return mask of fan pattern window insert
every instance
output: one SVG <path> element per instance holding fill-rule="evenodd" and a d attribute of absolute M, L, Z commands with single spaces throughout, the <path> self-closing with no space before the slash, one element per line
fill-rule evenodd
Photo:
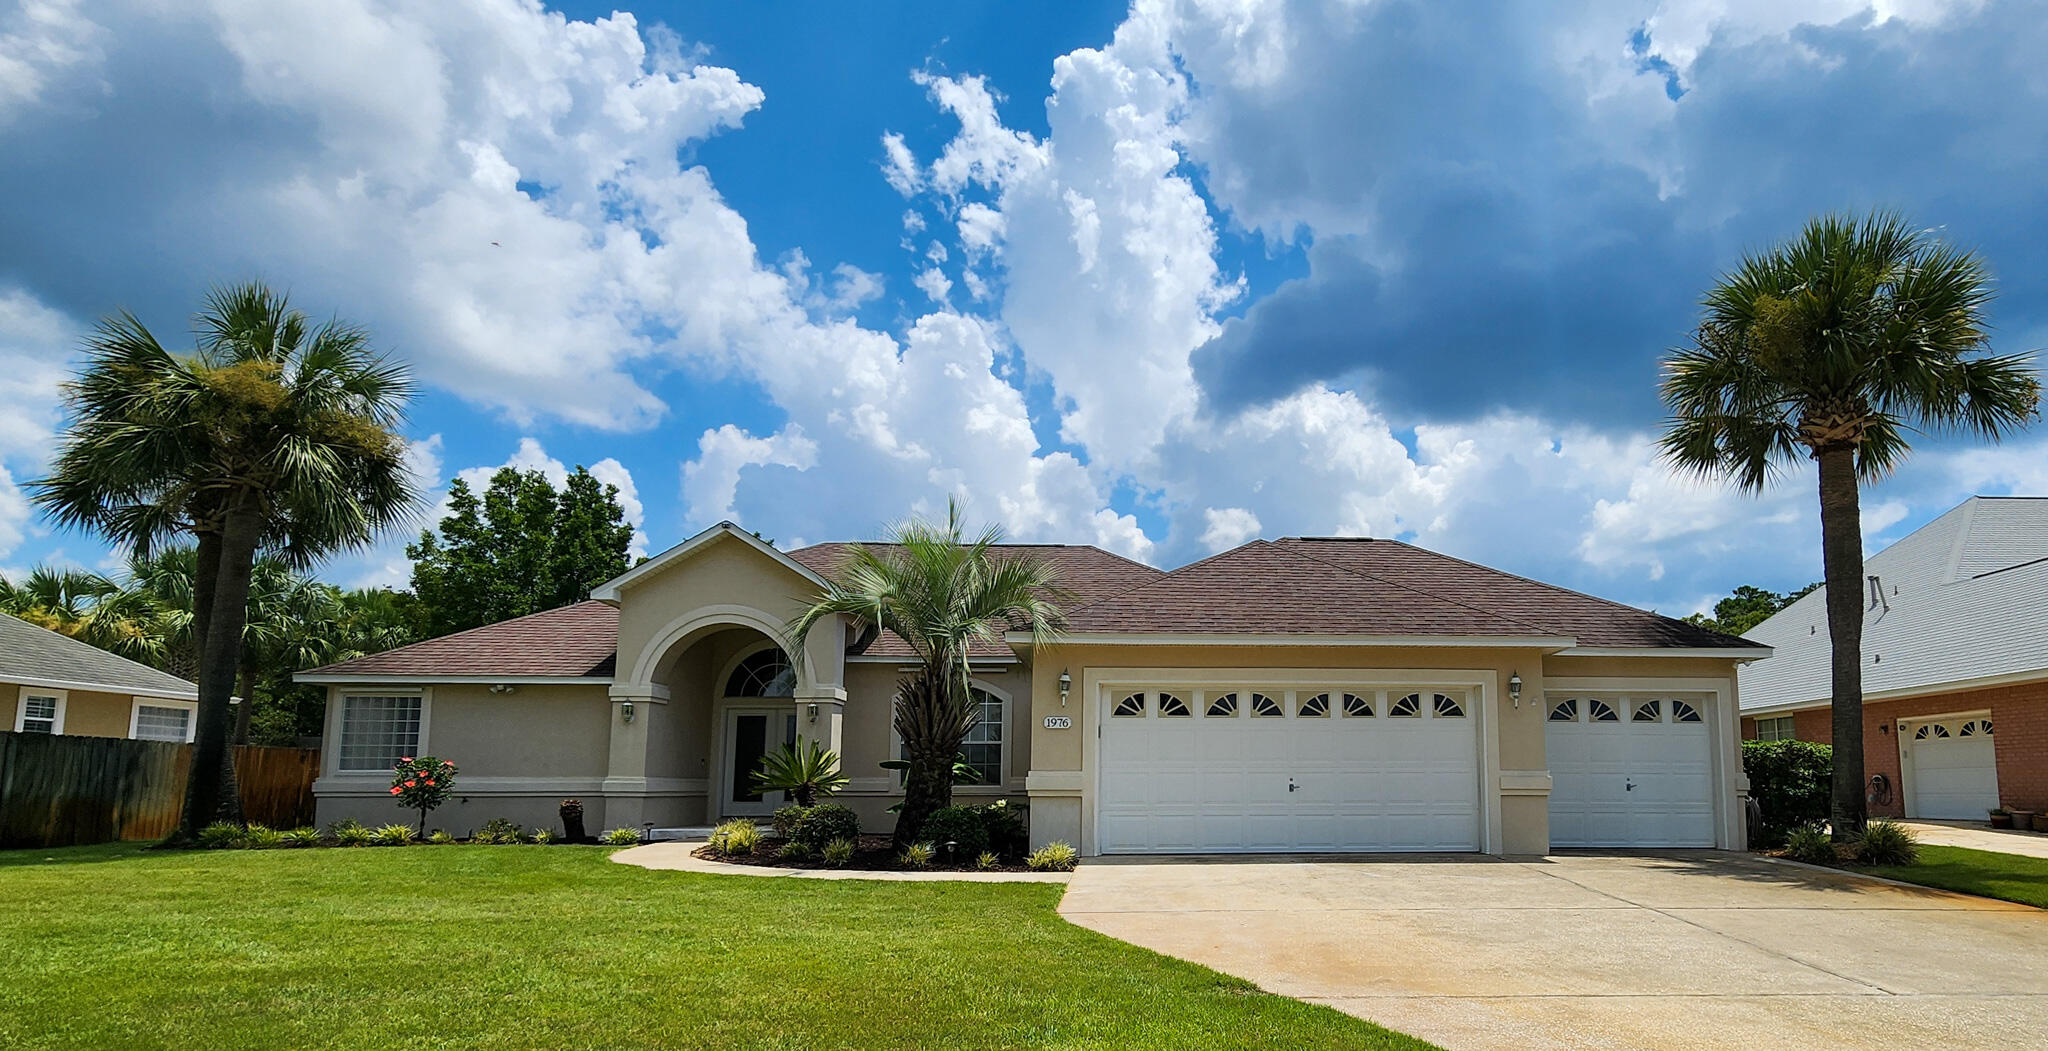
<path fill-rule="evenodd" d="M 1463 718 L 1465 714 L 1463 707 L 1455 698 L 1442 694 L 1435 694 L 1433 701 L 1433 716 L 1440 718 Z"/>
<path fill-rule="evenodd" d="M 1650 700 L 1635 705 L 1631 720 L 1635 722 L 1661 722 L 1661 702 L 1657 700 Z"/>
<path fill-rule="evenodd" d="M 1280 704 L 1269 696 L 1256 692 L 1251 694 L 1250 708 L 1252 716 L 1259 718 L 1271 718 L 1284 717 L 1284 712 Z"/>
<path fill-rule="evenodd" d="M 1158 713 L 1161 718 L 1191 717 L 1192 713 L 1187 703 L 1181 697 L 1168 693 L 1161 693 L 1158 698 Z"/>
<path fill-rule="evenodd" d="M 1343 697 L 1343 711 L 1346 717 L 1361 718 L 1371 718 L 1375 716 L 1374 706 L 1371 698 L 1359 695 L 1346 693 Z"/>
<path fill-rule="evenodd" d="M 1555 702 L 1552 706 L 1548 717 L 1549 721 L 1577 721 L 1579 707 L 1577 698 L 1568 698 Z"/>
<path fill-rule="evenodd" d="M 1673 699 L 1672 703 L 1673 721 L 1679 723 L 1702 723 L 1702 717 L 1695 706 L 1687 702 Z"/>
<path fill-rule="evenodd" d="M 1984 720 L 1973 720 L 1965 723 L 1960 729 L 1959 736 L 1968 737 L 1983 735 L 1988 736 L 1992 734 L 1992 725 L 1989 719 Z"/>
<path fill-rule="evenodd" d="M 1297 717 L 1304 718 L 1322 718 L 1330 716 L 1330 695 L 1326 693 L 1319 693 L 1301 701 L 1297 711 Z"/>
<path fill-rule="evenodd" d="M 1123 698 L 1115 707 L 1112 713 L 1113 717 L 1142 717 L 1145 712 L 1145 699 L 1143 693 L 1134 693 Z"/>
<path fill-rule="evenodd" d="M 1589 717 L 1592 722 L 1618 722 L 1619 718 L 1617 711 L 1609 704 L 1598 699 L 1588 699 Z"/>
<path fill-rule="evenodd" d="M 1238 710 L 1238 701 L 1236 693 L 1227 693 L 1216 698 L 1208 705 L 1204 716 L 1213 718 L 1228 717 L 1234 717 Z"/>
<path fill-rule="evenodd" d="M 1409 694 L 1395 701 L 1390 707 L 1389 716 L 1396 718 L 1419 717 L 1421 713 L 1421 698 L 1419 694 Z"/>

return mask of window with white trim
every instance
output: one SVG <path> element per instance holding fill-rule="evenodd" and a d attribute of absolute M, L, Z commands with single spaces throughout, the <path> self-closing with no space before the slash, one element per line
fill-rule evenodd
<path fill-rule="evenodd" d="M 1005 739 L 1005 703 L 1000 696 L 977 687 L 970 687 L 970 703 L 976 713 L 976 721 L 962 741 L 959 752 L 965 764 L 975 769 L 979 778 L 971 783 L 956 783 L 955 788 L 1004 788 L 1003 765 Z M 908 753 L 900 738 L 891 729 L 898 760 L 908 760 Z M 896 780 L 899 788 L 907 778 L 907 771 L 899 771 Z"/>
<path fill-rule="evenodd" d="M 16 732 L 60 735 L 63 731 L 64 711 L 67 697 L 64 691 L 24 687 L 21 691 L 14 728 Z"/>
<path fill-rule="evenodd" d="M 423 697 L 418 694 L 394 695 L 344 695 L 338 769 L 342 771 L 389 771 L 402 759 L 418 754 Z"/>
<path fill-rule="evenodd" d="M 1794 716 L 1784 716 L 1782 717 L 1760 718 L 1755 719 L 1756 740 L 1763 741 L 1796 740 Z"/>
<path fill-rule="evenodd" d="M 196 704 L 180 702 L 136 699 L 132 713 L 130 738 L 140 740 L 186 743 L 193 739 L 195 726 Z"/>

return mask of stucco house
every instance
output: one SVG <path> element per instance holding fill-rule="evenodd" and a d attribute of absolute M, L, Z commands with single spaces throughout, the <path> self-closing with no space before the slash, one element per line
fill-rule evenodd
<path fill-rule="evenodd" d="M 1871 812 L 1883 816 L 1984 820 L 1987 810 L 2003 803 L 2031 809 L 2048 809 L 2048 497 L 1973 497 L 1866 560 L 1863 586 L 1863 730 Z M 1751 631 L 1748 636 L 1775 649 L 1773 657 L 1745 667 L 1739 675 L 1745 738 L 1833 742 L 1830 647 L 1823 587 L 1801 598 Z"/>
<path fill-rule="evenodd" d="M 0 695 L 12 703 L 10 730 L 16 732 L 190 742 L 196 727 L 197 690 L 191 682 L 5 614 L 0 614 Z"/>
<path fill-rule="evenodd" d="M 1076 596 L 1063 640 L 1040 651 L 1022 634 L 971 656 L 982 719 L 965 748 L 983 783 L 956 789 L 963 798 L 1028 800 L 1032 842 L 1069 841 L 1084 853 L 1252 851 L 1468 851 L 1526 855 L 1576 845 L 1743 847 L 1742 779 L 1737 751 L 1737 666 L 1768 649 L 1664 617 L 1383 539 L 1260 539 L 1168 573 L 1086 546 L 1018 546 L 1051 560 Z M 877 766 L 895 752 L 889 712 L 908 648 L 843 621 L 817 630 L 794 666 L 778 646 L 784 628 L 844 560 L 843 543 L 782 551 L 730 524 L 719 524 L 595 590 L 592 600 L 300 674 L 329 688 L 324 774 L 316 784 L 320 818 L 390 819 L 387 768 L 399 756 L 430 752 L 461 764 L 458 800 L 434 820 L 458 831 L 498 816 L 549 825 L 562 797 L 582 799 L 591 827 L 686 827 L 771 812 L 778 802 L 751 792 L 745 776 L 765 750 L 801 737 L 840 751 L 852 785 L 841 797 L 875 832 L 889 829 L 897 775 Z"/>

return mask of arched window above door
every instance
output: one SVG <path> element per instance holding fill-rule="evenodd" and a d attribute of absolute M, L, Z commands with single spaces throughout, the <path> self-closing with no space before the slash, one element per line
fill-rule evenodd
<path fill-rule="evenodd" d="M 770 646 L 753 653 L 739 662 L 728 677 L 723 695 L 727 697 L 747 697 L 780 698 L 793 696 L 795 683 L 794 671 L 786 655 L 779 648 Z"/>

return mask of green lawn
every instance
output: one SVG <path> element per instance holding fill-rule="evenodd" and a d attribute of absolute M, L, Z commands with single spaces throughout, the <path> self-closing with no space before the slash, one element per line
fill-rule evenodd
<path fill-rule="evenodd" d="M 1858 867 L 1855 871 L 1911 883 L 2011 901 L 2048 909 L 2048 859 L 1947 846 L 1923 845 L 1920 849 L 1920 860 L 1912 866 L 1888 867 L 1884 866 Z"/>
<path fill-rule="evenodd" d="M 1054 914 L 1061 888 L 1047 885 L 795 880 L 651 872 L 606 861 L 603 847 L 471 847 L 176 853 L 112 846 L 0 854 L 0 1047 L 185 1048 L 951 1047 L 1425 1048 L 1429 1046 L 1327 1009 L 1257 992 L 1250 984 L 1078 929 Z"/>

